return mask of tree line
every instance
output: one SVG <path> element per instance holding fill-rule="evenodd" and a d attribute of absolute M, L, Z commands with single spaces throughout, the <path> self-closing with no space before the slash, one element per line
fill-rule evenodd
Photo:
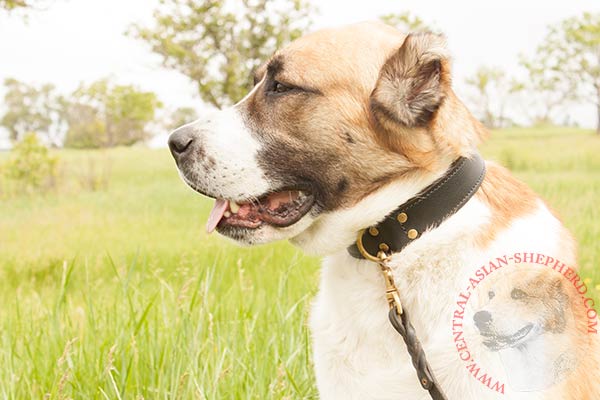
<path fill-rule="evenodd" d="M 50 84 L 34 85 L 9 78 L 4 81 L 5 91 L 4 102 L 6 110 L 0 117 L 0 125 L 7 129 L 12 140 L 19 141 L 32 132 L 38 134 L 48 145 L 78 148 L 99 148 L 133 144 L 150 138 L 149 125 L 155 120 L 156 111 L 163 106 L 154 93 L 141 90 L 132 85 L 120 85 L 112 83 L 109 79 L 102 79 L 89 84 L 84 84 L 68 95 L 59 94 L 54 86 Z M 173 115 L 192 114 L 193 110 L 179 109 Z"/>
<path fill-rule="evenodd" d="M 521 55 L 519 62 L 522 72 L 522 78 L 508 76 L 505 72 L 498 68 L 482 66 L 465 82 L 478 93 L 475 100 L 482 122 L 491 127 L 501 127 L 513 123 L 507 115 L 508 103 L 513 103 L 528 120 L 530 124 L 552 124 L 569 123 L 567 109 L 574 105 L 590 105 L 596 109 L 596 131 L 600 135 L 600 14 L 586 12 L 581 15 L 568 18 L 555 25 L 549 26 L 545 37 L 531 56 Z M 559 115 L 564 116 L 562 121 L 556 120 Z"/>
<path fill-rule="evenodd" d="M 233 10 L 227 0 L 164 0 L 154 14 L 154 22 L 148 26 L 133 25 L 127 34 L 145 42 L 153 52 L 161 56 L 163 67 L 183 73 L 195 84 L 200 98 L 211 106 L 222 107 L 238 102 L 252 87 L 252 71 L 283 44 L 301 36 L 312 24 L 310 16 L 314 9 L 307 0 L 239 0 Z M 524 78 L 510 77 L 501 69 L 483 66 L 464 82 L 474 93 L 472 103 L 480 119 L 491 128 L 513 125 L 508 110 L 518 104 L 520 114 L 525 114 L 530 124 L 564 122 L 553 119 L 572 104 L 591 104 L 596 107 L 598 119 L 597 129 L 600 134 L 600 14 L 585 13 L 548 28 L 548 33 L 532 57 L 521 57 L 520 63 Z M 48 142 L 73 147 L 107 147 L 130 144 L 147 139 L 150 134 L 149 127 L 155 121 L 156 113 L 163 105 L 154 93 L 143 91 L 131 85 L 117 85 L 106 79 L 82 86 L 67 96 L 57 94 L 52 84 L 36 86 L 7 78 L 5 101 L 7 112 L 0 117 L 0 124 L 8 129 L 12 138 L 17 140 L 30 131 L 46 135 Z M 404 13 L 384 15 L 381 20 L 404 31 L 436 30 L 414 15 Z M 166 124 L 171 128 L 195 118 L 194 110 L 180 109 L 172 113 Z M 29 7 L 32 1 L 0 0 L 0 8 Z"/>

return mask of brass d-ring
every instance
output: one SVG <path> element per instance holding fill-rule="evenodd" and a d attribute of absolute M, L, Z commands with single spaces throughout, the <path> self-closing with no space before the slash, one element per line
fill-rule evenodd
<path fill-rule="evenodd" d="M 380 257 L 372 255 L 366 250 L 362 242 L 362 239 L 364 234 L 367 230 L 368 229 L 364 229 L 359 232 L 356 242 L 357 247 L 360 253 L 365 259 L 376 262 L 381 262 L 382 260 Z"/>

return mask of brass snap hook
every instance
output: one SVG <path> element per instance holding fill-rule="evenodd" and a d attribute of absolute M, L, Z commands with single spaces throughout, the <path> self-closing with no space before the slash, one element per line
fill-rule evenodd
<path fill-rule="evenodd" d="M 356 242 L 357 247 L 362 256 L 367 260 L 375 262 L 379 265 L 381 271 L 385 282 L 386 290 L 386 299 L 391 310 L 393 307 L 398 315 L 402 315 L 403 311 L 398 290 L 395 284 L 391 269 L 387 266 L 387 262 L 390 256 L 385 250 L 389 250 L 388 246 L 380 246 L 380 251 L 375 255 L 370 254 L 366 249 L 362 241 L 365 233 L 368 229 L 364 229 L 359 232 Z"/>
<path fill-rule="evenodd" d="M 399 292 L 395 284 L 391 268 L 386 265 L 385 260 L 383 260 L 378 263 L 384 279 L 386 287 L 386 298 L 388 302 L 390 309 L 394 309 L 398 315 L 402 315 L 403 311 L 402 306 L 400 299 Z"/>

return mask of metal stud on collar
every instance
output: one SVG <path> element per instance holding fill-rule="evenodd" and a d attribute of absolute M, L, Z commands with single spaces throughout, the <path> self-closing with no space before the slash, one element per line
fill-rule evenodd
<path fill-rule="evenodd" d="M 402 224 L 406 222 L 408 219 L 408 215 L 406 213 L 402 212 L 400 213 L 399 213 L 397 217 L 397 221 Z"/>

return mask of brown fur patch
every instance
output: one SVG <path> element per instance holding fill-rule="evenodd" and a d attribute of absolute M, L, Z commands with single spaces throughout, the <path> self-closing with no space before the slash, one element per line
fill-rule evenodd
<path fill-rule="evenodd" d="M 494 163 L 486 162 L 486 175 L 482 184 L 475 196 L 490 208 L 491 216 L 491 220 L 482 230 L 476 238 L 477 245 L 483 248 L 487 247 L 497 236 L 499 232 L 507 228 L 516 219 L 524 215 L 533 213 L 539 207 L 537 195 L 524 183 L 512 176 L 508 170 Z"/>

